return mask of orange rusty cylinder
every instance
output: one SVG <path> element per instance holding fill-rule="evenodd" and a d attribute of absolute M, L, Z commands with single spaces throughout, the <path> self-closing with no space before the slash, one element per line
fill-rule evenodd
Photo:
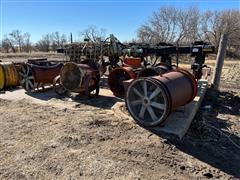
<path fill-rule="evenodd" d="M 99 91 L 99 85 L 100 77 L 99 70 L 94 67 L 91 66 L 86 64 L 78 64 L 71 62 L 67 63 L 62 67 L 60 74 L 60 81 L 64 88 L 70 91 L 75 92 L 85 92 L 89 93 L 96 89 L 97 92 L 96 96 L 97 95 Z"/>
<path fill-rule="evenodd" d="M 194 99 L 197 94 L 197 82 L 192 74 L 186 70 L 182 69 L 177 69 L 167 73 L 166 73 L 161 76 L 158 76 L 152 77 L 164 85 L 167 89 L 171 99 L 171 111 L 175 109 L 180 106 L 184 105 L 190 102 Z"/>
<path fill-rule="evenodd" d="M 123 81 L 129 80 L 130 79 L 134 79 L 136 78 L 136 74 L 134 73 L 133 68 L 129 67 L 121 67 L 113 69 L 109 75 L 108 80 L 108 84 L 110 89 L 116 97 L 117 96 L 124 96 L 125 93 L 124 88 Z"/>
<path fill-rule="evenodd" d="M 162 65 L 157 65 L 159 66 L 142 69 L 138 74 L 138 77 L 146 77 L 155 76 L 166 73 L 167 72 L 171 70 L 170 67 L 169 67 Z"/>
<path fill-rule="evenodd" d="M 170 113 L 177 108 L 181 106 L 185 105 L 193 100 L 197 93 L 197 82 L 194 78 L 188 71 L 181 69 L 177 69 L 158 76 L 141 78 L 137 79 L 132 82 L 127 90 L 125 98 L 126 105 L 132 117 L 139 123 L 145 126 L 155 126 L 160 124 L 164 122 Z"/>
<path fill-rule="evenodd" d="M 129 66 L 135 68 L 141 68 L 141 58 L 127 57 L 126 58 L 125 57 L 123 61 L 125 65 L 125 66 Z"/>

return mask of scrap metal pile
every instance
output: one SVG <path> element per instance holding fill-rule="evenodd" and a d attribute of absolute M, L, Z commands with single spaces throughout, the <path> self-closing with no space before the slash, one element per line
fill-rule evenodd
<path fill-rule="evenodd" d="M 92 91 L 95 96 L 99 93 L 99 87 L 100 77 L 109 66 L 108 82 L 108 86 L 115 96 L 121 97 L 125 97 L 125 102 L 130 115 L 139 123 L 145 126 L 155 126 L 160 124 L 165 121 L 169 114 L 177 108 L 191 102 L 195 97 L 197 93 L 197 80 L 201 78 L 203 74 L 203 68 L 209 68 L 204 64 L 206 55 L 214 52 L 214 46 L 201 42 L 196 42 L 188 46 L 174 46 L 170 44 L 162 43 L 155 45 L 135 43 L 136 44 L 122 44 L 112 35 L 104 41 L 96 43 L 90 42 L 70 44 L 62 51 L 69 57 L 71 62 L 64 65 L 57 80 L 61 87 L 60 94 L 56 88 L 58 95 L 67 91 L 78 92 L 83 92 L 90 97 Z M 189 54 L 195 58 L 189 69 L 192 73 L 187 70 L 178 68 L 178 56 L 182 54 Z M 172 64 L 172 57 L 177 56 L 176 66 Z"/>
<path fill-rule="evenodd" d="M 140 124 L 146 126 L 155 126 L 160 124 L 165 121 L 169 114 L 177 108 L 191 102 L 197 94 L 197 80 L 201 78 L 203 74 L 203 68 L 209 68 L 204 64 L 206 55 L 214 52 L 214 46 L 199 41 L 187 46 L 174 46 L 170 44 L 162 43 L 154 45 L 139 43 L 133 43 L 123 44 L 116 38 L 112 34 L 110 37 L 103 41 L 98 41 L 94 42 L 87 40 L 81 43 L 73 43 L 66 45 L 64 49 L 59 49 L 59 52 L 64 53 L 69 61 L 65 62 L 58 62 L 43 60 L 34 61 L 30 60 L 26 63 L 19 66 L 18 68 L 20 83 L 26 91 L 33 91 L 46 84 L 52 84 L 56 93 L 60 95 L 64 95 L 68 92 L 75 92 L 90 97 L 94 97 L 99 94 L 100 80 L 102 75 L 107 72 L 108 80 L 108 86 L 115 96 L 124 97 L 127 109 L 132 117 Z M 194 63 L 190 65 L 188 70 L 178 68 L 179 56 L 182 54 L 190 54 L 194 59 Z M 176 64 L 172 63 L 172 57 L 176 57 Z"/>

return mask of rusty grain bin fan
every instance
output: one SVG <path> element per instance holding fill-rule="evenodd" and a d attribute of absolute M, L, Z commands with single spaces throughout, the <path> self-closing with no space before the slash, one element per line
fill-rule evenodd
<path fill-rule="evenodd" d="M 169 72 L 162 75 L 151 77 L 139 78 L 132 82 L 127 90 L 125 99 L 126 105 L 131 116 L 139 123 L 145 126 L 155 126 L 160 124 L 164 122 L 170 113 L 177 108 L 190 102 L 193 100 L 197 93 L 197 83 L 193 76 L 188 72 L 184 70 L 177 69 Z"/>
<path fill-rule="evenodd" d="M 117 96 L 124 96 L 124 88 L 123 81 L 131 79 L 135 79 L 136 78 L 136 74 L 133 72 L 133 68 L 129 67 L 121 67 L 113 69 L 109 75 L 108 80 L 108 84 L 110 89 L 116 97 Z"/>
<path fill-rule="evenodd" d="M 52 84 L 55 77 L 58 76 L 63 65 L 63 64 L 58 62 L 48 61 L 44 59 L 39 59 L 41 60 L 31 60 L 26 63 L 21 65 L 21 67 L 19 71 L 20 79 L 21 79 L 20 83 L 23 88 L 28 92 L 34 91 L 39 88 L 41 87 L 44 88 L 44 85 L 49 84 L 47 85 L 51 85 Z"/>
<path fill-rule="evenodd" d="M 155 76 L 166 73 L 167 72 L 171 70 L 171 67 L 163 65 L 158 65 L 158 66 L 147 68 L 142 69 L 138 74 L 138 77 L 146 77 Z"/>
<path fill-rule="evenodd" d="M 100 77 L 99 70 L 86 64 L 78 64 L 71 62 L 64 64 L 60 73 L 60 82 L 63 87 L 67 90 L 71 92 L 84 93 L 90 97 L 92 92 L 95 96 L 99 94 L 99 85 Z"/>

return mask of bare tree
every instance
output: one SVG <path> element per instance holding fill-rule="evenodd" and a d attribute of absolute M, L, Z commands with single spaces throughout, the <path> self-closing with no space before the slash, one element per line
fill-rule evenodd
<path fill-rule="evenodd" d="M 138 37 L 141 41 L 151 43 L 157 43 L 162 41 L 165 42 L 172 42 L 170 43 L 176 42 L 178 43 L 184 41 L 191 41 L 197 39 L 199 35 L 198 34 L 199 11 L 197 8 L 191 7 L 185 10 L 174 8 L 176 7 L 162 7 L 157 11 L 153 13 L 148 22 L 140 27 L 138 31 Z"/>
<path fill-rule="evenodd" d="M 53 51 L 56 51 L 57 48 L 62 47 L 67 43 L 67 39 L 65 34 L 61 34 L 58 32 L 53 32 L 55 33 L 51 33 L 50 37 L 51 43 L 51 47 Z"/>
<path fill-rule="evenodd" d="M 27 52 L 31 52 L 32 46 L 31 47 L 30 37 L 30 33 L 24 33 L 23 38 L 23 51 Z"/>
<path fill-rule="evenodd" d="M 216 11 L 215 12 L 209 11 L 203 13 L 200 25 L 200 30 L 202 33 L 203 39 L 207 40 L 216 46 L 216 50 L 218 47 L 220 40 L 221 36 L 224 34 L 228 35 L 229 39 L 229 45 L 234 44 L 239 44 L 240 36 L 239 37 L 240 31 L 240 21 L 239 23 L 240 15 L 240 11 L 236 10 L 225 10 L 220 12 Z"/>
<path fill-rule="evenodd" d="M 60 33 L 58 32 L 53 32 L 55 33 L 51 33 L 50 37 L 51 41 L 51 46 L 53 51 L 55 51 L 59 46 L 60 48 Z"/>
<path fill-rule="evenodd" d="M 4 52 L 9 53 L 10 51 L 10 50 L 15 53 L 16 53 L 16 50 L 12 42 L 8 37 L 9 36 L 5 35 L 2 41 L 2 50 L 3 48 Z"/>
<path fill-rule="evenodd" d="M 19 52 L 21 52 L 25 51 L 26 52 L 30 52 L 31 48 L 30 35 L 30 33 L 26 33 L 22 34 L 23 33 L 19 30 L 13 30 L 12 32 L 5 36 L 3 40 L 2 45 L 5 51 L 6 52 L 10 52 L 10 50 L 15 53 L 17 52 L 17 48 Z"/>
<path fill-rule="evenodd" d="M 36 44 L 36 47 L 39 51 L 48 52 L 50 51 L 51 43 L 51 35 L 49 34 L 47 34 L 43 36 L 42 37 Z"/>
<path fill-rule="evenodd" d="M 100 31 L 97 27 L 93 26 L 91 26 L 89 27 L 80 33 L 82 37 L 83 36 L 85 39 L 89 39 L 90 41 L 97 42 L 104 40 L 106 36 L 106 30 L 101 28 Z"/>
<path fill-rule="evenodd" d="M 60 47 L 62 47 L 63 48 L 66 43 L 67 45 L 67 36 L 64 34 L 61 35 L 60 43 Z"/>
<path fill-rule="evenodd" d="M 171 42 L 175 39 L 177 28 L 176 29 L 177 23 L 177 17 L 178 11 L 176 8 L 172 7 L 163 7 L 158 10 L 158 11 L 153 13 L 152 17 L 150 17 L 149 21 L 140 27 L 138 31 L 138 36 L 141 41 L 151 43 L 157 43 L 161 41 L 166 41 Z"/>
<path fill-rule="evenodd" d="M 176 41 L 177 43 L 182 42 L 186 42 L 186 43 L 195 41 L 195 40 L 199 39 L 198 27 L 199 19 L 200 14 L 198 8 L 194 7 L 189 7 L 188 9 L 184 10 L 178 10 L 177 17 L 177 32 L 177 37 Z"/>
<path fill-rule="evenodd" d="M 18 46 L 19 52 L 22 52 L 23 41 L 23 37 L 21 31 L 19 30 L 14 30 L 10 33 L 9 34 L 10 38 L 11 37 L 12 44 L 16 44 L 14 45 Z"/>

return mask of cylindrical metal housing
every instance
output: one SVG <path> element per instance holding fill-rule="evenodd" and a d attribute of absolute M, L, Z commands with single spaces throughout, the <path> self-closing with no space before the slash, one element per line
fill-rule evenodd
<path fill-rule="evenodd" d="M 1 84 L 1 86 L 6 87 L 17 86 L 19 85 L 19 76 L 17 71 L 13 63 L 9 62 L 1 62 L 0 64 L 2 71 L 1 69 L 1 74 L 0 76 L 2 76 L 0 81 L 1 81 L 2 86 Z M 4 77 L 4 81 L 3 79 Z M 3 85 L 4 83 L 4 86 Z"/>
<path fill-rule="evenodd" d="M 62 67 L 60 74 L 60 81 L 61 83 L 64 87 L 65 88 L 70 91 L 77 92 L 85 91 L 87 89 L 85 88 L 90 88 L 89 91 L 99 86 L 100 75 L 98 70 L 86 64 L 78 64 L 71 62 L 67 63 Z M 87 86 L 86 84 L 87 82 Z"/>
<path fill-rule="evenodd" d="M 138 74 L 138 77 L 146 77 L 155 76 L 166 73 L 167 72 L 171 70 L 168 66 L 161 65 L 157 65 L 159 66 L 142 69 Z"/>
<path fill-rule="evenodd" d="M 0 90 L 4 88 L 5 81 L 4 74 L 4 70 L 2 66 L 0 66 Z"/>
<path fill-rule="evenodd" d="M 193 100 L 197 93 L 197 82 L 191 74 L 185 70 L 180 69 L 176 69 L 161 75 L 152 77 L 139 78 L 132 82 L 127 91 L 125 98 L 126 105 L 132 117 L 139 123 L 145 126 L 155 126 L 164 122 L 170 113 L 171 112 L 180 106 L 187 104 Z"/>
<path fill-rule="evenodd" d="M 125 93 L 124 88 L 123 81 L 129 80 L 130 79 L 134 79 L 136 78 L 136 74 L 133 72 L 133 68 L 129 67 L 121 67 L 113 69 L 109 75 L 108 80 L 108 84 L 110 89 L 116 97 L 117 96 L 124 96 Z"/>

